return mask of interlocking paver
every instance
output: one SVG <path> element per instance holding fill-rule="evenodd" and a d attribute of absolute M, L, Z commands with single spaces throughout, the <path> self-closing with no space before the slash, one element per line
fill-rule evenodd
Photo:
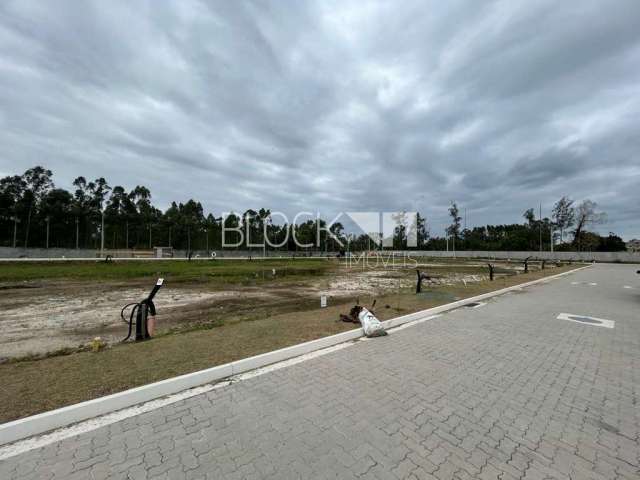
<path fill-rule="evenodd" d="M 455 479 L 614 479 L 639 478 L 640 439 L 640 322 L 637 318 L 638 297 L 621 287 L 634 277 L 634 267 L 599 265 L 567 277 L 494 299 L 478 310 L 460 309 L 424 323 L 308 361 L 225 387 L 35 450 L 0 461 L 0 478 L 10 480 L 74 478 L 217 479 L 286 478 Z M 617 322 L 614 330 L 555 320 L 560 311 L 609 318 Z M 598 282 L 599 287 L 570 284 L 575 281 Z"/>

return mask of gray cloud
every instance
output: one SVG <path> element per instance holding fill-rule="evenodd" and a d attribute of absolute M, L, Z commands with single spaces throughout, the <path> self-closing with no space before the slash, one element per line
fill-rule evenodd
<path fill-rule="evenodd" d="M 614 230 L 628 238 L 640 236 L 640 161 L 638 154 L 640 143 L 640 4 L 635 0 L 619 0 L 602 9 L 602 2 L 455 1 L 449 2 L 227 2 L 186 0 L 181 2 L 19 1 L 0 3 L 0 174 L 18 173 L 37 163 L 53 168 L 57 184 L 69 188 L 74 176 L 107 177 L 112 184 L 147 184 L 160 206 L 194 197 L 215 213 L 265 206 L 284 211 L 319 210 L 328 216 L 340 211 L 418 209 L 428 216 L 432 232 L 440 235 L 446 222 L 446 207 L 452 199 L 467 209 L 469 225 L 520 221 L 523 210 L 542 203 L 545 215 L 559 196 L 594 199 L 608 212 L 610 221 L 600 231 Z"/>

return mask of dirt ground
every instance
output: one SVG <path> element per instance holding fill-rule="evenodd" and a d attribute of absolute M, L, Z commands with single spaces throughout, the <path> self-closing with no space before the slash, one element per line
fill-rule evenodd
<path fill-rule="evenodd" d="M 66 285 L 44 286 L 34 288 L 6 290 L 0 300 L 0 322 L 2 329 L 0 336 L 0 347 L 1 357 L 16 357 L 50 352 L 64 348 L 77 346 L 99 336 L 111 344 L 126 336 L 127 327 L 120 318 L 120 309 L 126 304 L 143 298 L 148 294 L 148 290 L 141 287 L 131 288 L 123 285 L 82 283 L 75 285 Z M 238 292 L 206 292 L 183 288 L 165 288 L 156 300 L 157 309 L 167 312 L 162 316 L 171 319 L 170 312 L 181 307 L 231 296 Z"/>
<path fill-rule="evenodd" d="M 63 350 L 77 348 L 98 337 L 110 344 L 115 344 L 126 336 L 128 326 L 120 319 L 120 310 L 125 304 L 141 300 L 147 295 L 152 284 L 149 280 L 133 279 L 126 282 L 119 281 L 69 280 L 58 278 L 0 285 L 0 359 L 11 359 L 44 355 Z M 321 295 L 327 295 L 329 304 L 354 303 L 361 298 L 415 289 L 416 276 L 414 267 L 382 268 L 339 267 L 319 276 L 296 278 L 268 278 L 259 285 L 250 285 L 231 282 L 226 285 L 213 285 L 198 281 L 179 282 L 173 285 L 169 282 L 160 291 L 155 299 L 160 332 L 174 331 L 208 323 L 248 320 L 264 318 L 277 314 L 317 308 Z M 488 277 L 482 263 L 469 262 L 461 265 L 438 263 L 423 263 L 418 267 L 435 273 L 431 284 L 450 285 L 471 283 L 484 281 Z"/>

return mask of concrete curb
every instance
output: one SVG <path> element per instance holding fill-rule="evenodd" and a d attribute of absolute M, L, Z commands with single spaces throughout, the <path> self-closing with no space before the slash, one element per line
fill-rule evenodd
<path fill-rule="evenodd" d="M 121 392 L 20 419 L 0 425 L 0 445 L 7 444 L 62 427 L 176 393 L 202 385 L 215 382 L 239 374 L 362 337 L 362 329 L 353 330 L 273 351 L 195 372 L 171 378 Z M 393 328 L 429 316 L 456 309 L 466 304 L 497 296 L 532 285 L 544 282 L 567 275 L 591 266 L 589 265 L 565 272 L 461 300 L 444 305 L 398 317 L 382 322 L 385 328 Z"/>

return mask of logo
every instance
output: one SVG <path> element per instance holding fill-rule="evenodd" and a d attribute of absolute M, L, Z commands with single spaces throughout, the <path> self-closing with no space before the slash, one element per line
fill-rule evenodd
<path fill-rule="evenodd" d="M 341 212 L 329 222 L 324 221 L 318 211 L 315 215 L 311 212 L 298 212 L 290 222 L 288 216 L 282 212 L 272 212 L 266 217 L 245 214 L 242 218 L 230 212 L 222 213 L 222 248 L 234 248 L 242 246 L 282 248 L 292 240 L 298 248 L 320 248 L 320 241 L 323 235 L 334 240 L 340 248 L 344 248 L 345 239 L 335 234 L 332 228 L 342 218 L 347 218 L 359 229 L 370 238 L 376 247 L 394 247 L 394 237 L 408 247 L 416 247 L 418 243 L 418 219 L 417 212 Z M 277 239 L 269 238 L 269 227 L 276 218 L 284 225 L 289 225 L 284 235 Z M 314 235 L 309 235 L 309 223 L 314 223 Z"/>

